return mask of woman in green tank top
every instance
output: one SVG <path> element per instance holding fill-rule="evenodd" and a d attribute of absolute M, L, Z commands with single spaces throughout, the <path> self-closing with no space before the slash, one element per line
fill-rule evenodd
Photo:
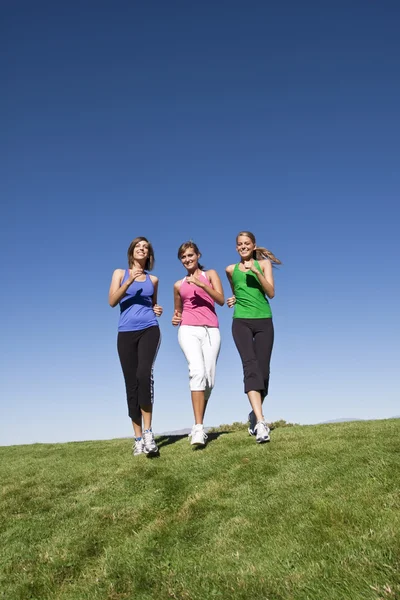
<path fill-rule="evenodd" d="M 236 238 L 236 248 L 240 257 L 240 263 L 230 265 L 225 269 L 234 295 L 227 299 L 227 305 L 234 308 L 232 331 L 234 340 L 242 361 L 244 377 L 244 390 L 250 402 L 252 409 L 249 415 L 249 435 L 256 435 L 256 442 L 261 443 L 269 441 L 269 430 L 263 414 L 262 405 L 268 391 L 270 368 L 270 360 L 273 346 L 274 334 L 271 309 L 268 298 L 273 298 L 275 293 L 272 263 L 281 264 L 274 254 L 265 248 L 257 247 L 255 237 L 251 232 L 241 231 Z"/>

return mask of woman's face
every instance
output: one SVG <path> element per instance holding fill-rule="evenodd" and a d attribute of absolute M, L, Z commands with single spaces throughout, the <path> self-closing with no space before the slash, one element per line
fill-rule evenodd
<path fill-rule="evenodd" d="M 198 262 L 199 256 L 194 250 L 194 249 L 189 247 L 181 254 L 180 259 L 184 267 L 188 270 L 192 270 L 197 268 L 198 266 Z"/>
<path fill-rule="evenodd" d="M 247 260 L 251 259 L 254 251 L 257 245 L 247 236 L 241 235 L 237 239 L 236 249 L 242 259 Z"/>
<path fill-rule="evenodd" d="M 136 260 L 140 260 L 147 259 L 149 255 L 149 247 L 147 242 L 145 241 L 139 241 L 135 246 L 133 250 L 133 259 Z"/>

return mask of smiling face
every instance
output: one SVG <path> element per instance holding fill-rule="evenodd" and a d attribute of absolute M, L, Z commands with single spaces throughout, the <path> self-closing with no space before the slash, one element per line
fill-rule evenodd
<path fill-rule="evenodd" d="M 179 260 L 181 261 L 183 265 L 189 272 L 194 273 L 198 269 L 202 270 L 205 268 L 198 262 L 201 256 L 198 246 L 192 240 L 185 242 L 179 247 L 177 255 Z"/>
<path fill-rule="evenodd" d="M 249 237 L 245 235 L 238 235 L 236 243 L 236 249 L 240 256 L 242 260 L 249 260 L 253 257 L 253 253 L 256 247 L 256 243 Z"/>
<path fill-rule="evenodd" d="M 180 259 L 184 267 L 189 271 L 195 271 L 198 267 L 198 262 L 200 255 L 196 253 L 194 247 L 189 247 L 180 254 Z"/>
<path fill-rule="evenodd" d="M 137 243 L 133 249 L 133 259 L 138 261 L 147 259 L 149 255 L 149 246 L 148 242 L 142 240 Z"/>
<path fill-rule="evenodd" d="M 128 249 L 127 255 L 129 268 L 133 268 L 132 267 L 136 261 L 143 266 L 146 271 L 152 271 L 154 264 L 154 251 L 152 245 L 146 238 L 142 237 L 136 237 L 131 243 Z"/>

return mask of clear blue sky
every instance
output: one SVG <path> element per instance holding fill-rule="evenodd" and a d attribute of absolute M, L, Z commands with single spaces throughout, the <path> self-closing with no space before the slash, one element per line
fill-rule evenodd
<path fill-rule="evenodd" d="M 107 294 L 113 269 L 126 267 L 126 250 L 133 237 L 145 234 L 154 244 L 160 288 L 162 344 L 155 367 L 155 432 L 191 427 L 192 419 L 186 363 L 177 342 L 177 331 L 171 325 L 174 281 L 185 275 L 175 251 L 189 237 L 199 244 L 205 265 L 220 272 L 228 296 L 225 266 L 236 261 L 235 234 L 243 228 L 254 232 L 260 245 L 268 247 L 285 263 L 276 273 L 276 296 L 272 302 L 276 335 L 266 419 L 313 423 L 338 418 L 383 418 L 399 415 L 399 337 L 400 47 L 398 2 L 239 1 L 55 2 L 3 1 L 1 9 L 1 179 L 1 385 L 0 444 L 14 444 L 123 437 L 131 434 L 116 344 L 118 310 L 108 307 Z M 215 388 L 206 419 L 208 426 L 245 420 L 248 412 L 239 358 L 230 333 L 232 313 L 226 306 L 219 309 L 222 343 Z"/>

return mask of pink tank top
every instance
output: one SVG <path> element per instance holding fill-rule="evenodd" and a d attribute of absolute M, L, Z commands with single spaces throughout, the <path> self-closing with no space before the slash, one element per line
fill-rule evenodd
<path fill-rule="evenodd" d="M 213 299 L 201 288 L 193 284 L 188 284 L 185 277 L 180 284 L 180 294 L 182 301 L 183 308 L 181 325 L 218 327 L 218 319 L 215 310 L 215 304 Z M 211 287 L 211 283 L 203 271 L 198 278 Z"/>

